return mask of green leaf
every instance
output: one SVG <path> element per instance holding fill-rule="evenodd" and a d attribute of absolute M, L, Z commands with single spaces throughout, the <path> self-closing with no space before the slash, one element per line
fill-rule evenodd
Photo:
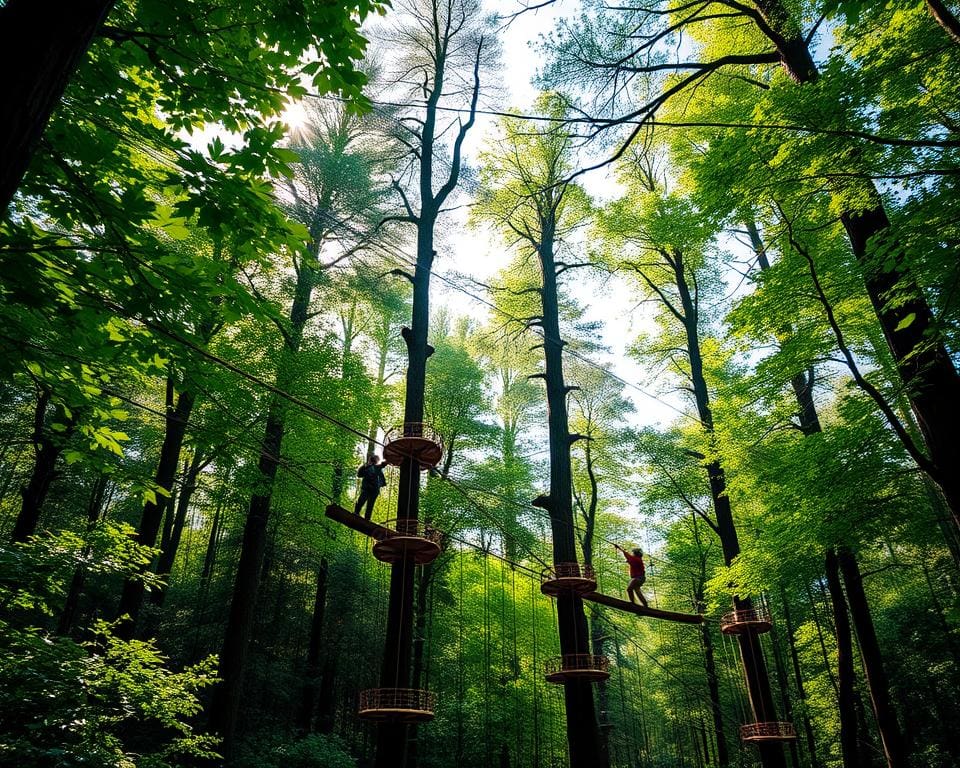
<path fill-rule="evenodd" d="M 912 312 L 907 315 L 899 322 L 895 328 L 895 332 L 903 330 L 907 328 L 912 325 L 916 318 L 916 313 Z"/>

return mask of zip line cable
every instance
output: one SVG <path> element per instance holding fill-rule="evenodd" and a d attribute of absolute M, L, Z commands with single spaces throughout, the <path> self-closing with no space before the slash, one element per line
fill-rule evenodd
<path fill-rule="evenodd" d="M 273 385 L 214 355 L 201 347 L 154 322 L 138 318 L 140 322 L 183 345 L 212 362 L 218 363 L 232 372 L 266 389 L 275 395 L 285 398 L 299 407 L 369 442 L 370 436 Z M 459 291 L 521 325 L 525 330 L 532 330 L 544 339 L 562 343 L 545 334 L 530 327 L 529 323 L 509 313 L 458 284 L 442 273 L 431 270 L 431 274 Z M 624 386 L 629 386 L 669 407 L 685 417 L 695 420 L 692 416 L 646 391 L 637 385 L 618 376 L 608 369 L 569 348 L 570 353 L 587 364 L 596 368 L 604 374 L 613 378 Z M 416 263 L 397 249 L 389 247 L 375 240 L 372 245 L 414 267 Z M 366 235 L 350 225 L 322 210 L 322 216 L 355 236 L 366 237 Z M 124 310 L 108 300 L 103 300 L 104 305 L 122 315 Z M 383 443 L 373 438 L 374 443 L 383 447 Z M 458 491 L 469 499 L 466 493 L 458 487 Z M 470 500 L 479 509 L 483 508 L 470 498 Z M 523 506 L 527 512 L 536 508 Z M 357 259 L 363 265 L 369 267 L 362 259 Z M 274 193 L 274 201 L 281 204 Z M 542 563 L 535 554 L 535 559 Z M 603 539 L 612 545 L 611 541 Z"/>
<path fill-rule="evenodd" d="M 206 359 L 222 367 L 279 397 L 287 400 L 301 409 L 346 431 L 366 441 L 370 441 L 370 436 L 335 417 L 331 416 L 313 405 L 238 367 L 189 340 L 153 321 L 142 318 L 133 318 L 144 325 L 180 344 Z M 116 312 L 121 316 L 125 316 L 120 306 L 101 296 L 93 295 L 106 306 Z M 474 500 L 450 478 L 444 478 L 478 509 L 482 511 L 483 507 Z M 546 512 L 541 513 L 535 507 L 522 505 L 525 511 L 537 510 L 533 514 L 540 514 L 552 520 Z M 332 496 L 310 484 L 312 488 L 330 501 L 334 501 Z M 549 568 L 537 555 L 525 547 L 535 560 Z M 375 444 L 385 448 L 383 441 L 374 439 Z M 566 521 L 557 520 L 562 524 L 571 524 Z M 513 502 L 516 506 L 521 506 L 518 502 Z M 603 539 L 609 544 L 614 542 Z M 572 523 L 575 529 L 577 523 Z M 26 342 L 32 346 L 39 346 Z"/>
<path fill-rule="evenodd" d="M 731 713 L 720 703 L 715 704 L 709 699 L 709 695 L 692 688 L 686 681 L 676 675 L 672 670 L 644 648 L 614 619 L 608 619 L 616 632 L 637 651 L 641 653 L 661 669 L 688 693 L 692 690 L 694 696 L 706 702 L 710 709 L 715 709 L 723 716 L 733 722 L 739 722 L 735 714 L 731 718 Z M 661 637 L 661 644 L 666 645 L 665 641 Z"/>

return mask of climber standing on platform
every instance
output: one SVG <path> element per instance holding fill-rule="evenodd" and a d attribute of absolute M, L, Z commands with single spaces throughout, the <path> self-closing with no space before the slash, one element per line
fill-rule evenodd
<path fill-rule="evenodd" d="M 632 603 L 636 603 L 635 597 L 638 598 L 643 607 L 648 607 L 648 603 L 641 589 L 646 580 L 645 567 L 642 548 L 634 548 L 631 554 L 621 547 L 615 544 L 613 546 L 623 554 L 629 566 L 630 578 L 626 591 Z"/>
<path fill-rule="evenodd" d="M 381 488 L 387 484 L 383 471 L 386 461 L 380 462 L 380 457 L 369 453 L 366 462 L 357 470 L 357 475 L 361 480 L 361 488 L 355 506 L 354 513 L 359 515 L 362 506 L 366 503 L 365 520 L 371 520 L 373 508 Z"/>

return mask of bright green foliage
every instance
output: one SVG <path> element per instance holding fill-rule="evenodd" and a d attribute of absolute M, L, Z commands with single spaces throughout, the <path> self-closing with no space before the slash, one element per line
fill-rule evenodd
<path fill-rule="evenodd" d="M 548 120 L 502 119 L 479 155 L 470 225 L 494 227 L 510 258 L 483 297 L 493 305 L 482 324 L 459 316 L 461 296 L 431 318 L 425 413 L 445 440 L 444 463 L 422 477 L 419 515 L 445 533 L 441 556 L 414 576 L 414 644 L 420 685 L 438 694 L 436 717 L 415 732 L 419 768 L 505 764 L 519 768 L 565 765 L 562 688 L 544 682 L 544 661 L 558 653 L 555 606 L 538 588 L 550 551 L 550 517 L 530 505 L 548 476 L 541 367 L 537 249 L 554 245 L 565 294 L 588 295 L 587 275 L 603 274 L 589 305 L 560 300 L 570 420 L 576 535 L 604 593 L 624 597 L 628 569 L 611 542 L 647 551 L 645 594 L 657 608 L 705 614 L 704 627 L 644 619 L 589 604 L 592 649 L 609 657 L 612 677 L 594 690 L 613 768 L 718 765 L 721 738 L 733 767 L 756 762 L 736 730 L 750 715 L 736 643 L 717 628 L 735 593 L 767 604 L 775 625 L 762 639 L 779 716 L 798 727 L 799 768 L 840 768 L 836 639 L 823 573 L 827 548 L 847 547 L 857 557 L 911 768 L 960 765 L 959 544 L 941 500 L 839 351 L 841 337 L 859 371 L 914 440 L 918 430 L 862 278 L 902 252 L 952 354 L 958 342 L 957 46 L 923 0 L 881 2 L 784 0 L 780 29 L 810 38 L 818 73 L 801 85 L 787 74 L 750 10 L 767 4 L 651 0 L 622 7 L 591 0 L 547 37 L 542 83 L 553 89 L 529 108 Z M 224 636 L 252 494 L 271 494 L 232 766 L 356 766 L 370 761 L 373 730 L 354 716 L 359 692 L 378 685 L 391 570 L 371 556 L 372 540 L 323 516 L 330 499 L 352 506 L 357 462 L 400 417 L 406 356 L 400 328 L 410 317 L 407 242 L 394 240 L 382 218 L 412 218 L 447 199 L 451 150 L 466 114 L 447 110 L 470 99 L 478 33 L 494 34 L 475 2 L 404 8 L 366 33 L 394 43 L 385 68 L 402 81 L 383 101 L 411 96 L 409 105 L 362 114 L 367 62 L 359 25 L 383 4 L 119 2 L 70 85 L 8 217 L 0 226 L 0 528 L 7 537 L 45 446 L 57 449 L 35 539 L 0 551 L 0 764 L 52 766 L 175 766 L 215 750 L 198 709 Z M 159 591 L 159 551 L 140 548 L 131 535 L 145 502 L 161 498 L 153 478 L 166 431 L 169 395 L 196 394 L 158 543 L 175 557 Z M 642 365 L 639 397 L 601 363 L 597 327 L 582 321 L 605 307 L 607 287 L 626 286 L 636 297 L 628 355 Z M 855 259 L 839 212 L 864 208 L 872 179 L 894 228 Z M 723 567 L 705 464 L 722 463 L 742 553 Z M 134 642 L 111 636 L 119 584 L 130 574 L 150 586 Z M 573 175 L 637 131 L 602 202 L 593 202 Z M 853 681 L 861 705 L 863 765 L 883 754 L 859 657 Z M 434 28 L 409 26 L 410 13 L 447 22 L 461 10 L 469 16 L 438 60 Z M 304 96 L 311 125 L 289 136 L 279 120 L 290 99 Z M 373 519 L 396 518 L 398 475 L 391 467 Z M 796 387 L 808 386 L 820 430 L 802 424 Z M 652 125 L 589 123 L 589 112 L 652 118 Z M 697 364 L 709 395 L 709 413 L 690 396 Z M 282 418 L 281 445 L 262 440 L 268 414 Z M 648 424 L 648 395 L 664 399 L 658 426 Z M 478 61 L 483 74 L 497 45 L 489 37 Z M 264 459 L 279 462 L 269 489 L 261 469 Z M 425 118 L 436 119 L 425 156 Z M 763 59 L 712 66 L 726 56 Z M 422 185 L 409 182 L 431 157 Z M 422 107 L 436 89 L 436 114 Z"/>
<path fill-rule="evenodd" d="M 470 212 L 475 220 L 494 225 L 508 244 L 518 244 L 524 253 L 537 247 L 545 237 L 560 239 L 571 236 L 575 230 L 583 225 L 591 210 L 588 198 L 579 185 L 567 183 L 566 177 L 574 169 L 573 152 L 573 139 L 562 125 L 531 131 L 529 126 L 513 118 L 503 118 L 500 124 L 501 135 L 481 154 L 481 189 L 478 203 Z M 563 102 L 555 96 L 544 94 L 537 101 L 537 109 L 553 118 L 565 116 Z M 550 231 L 545 233 L 544 224 L 549 221 Z"/>
<path fill-rule="evenodd" d="M 130 541 L 130 528 L 108 524 L 93 530 L 85 539 L 66 533 L 50 538 L 35 538 L 27 544 L 0 552 L 3 559 L 0 598 L 5 614 L 0 626 L 0 763 L 45 766 L 77 766 L 84 765 L 160 767 L 174 765 L 183 755 L 214 755 L 216 740 L 195 732 L 191 720 L 200 710 L 199 691 L 213 683 L 214 658 L 175 673 L 167 668 L 168 661 L 151 642 L 117 640 L 106 621 L 92 624 L 88 640 L 79 643 L 69 638 L 50 634 L 37 625 L 36 619 L 52 612 L 64 592 L 74 568 L 82 568 L 93 574 L 136 574 L 152 554 Z"/>

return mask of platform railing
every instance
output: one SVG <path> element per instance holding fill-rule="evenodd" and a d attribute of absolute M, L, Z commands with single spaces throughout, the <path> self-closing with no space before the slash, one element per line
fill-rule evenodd
<path fill-rule="evenodd" d="M 772 722 L 760 722 L 745 724 L 740 727 L 740 736 L 743 741 L 784 741 L 796 739 L 796 731 L 794 725 L 789 722 L 770 721 Z"/>

